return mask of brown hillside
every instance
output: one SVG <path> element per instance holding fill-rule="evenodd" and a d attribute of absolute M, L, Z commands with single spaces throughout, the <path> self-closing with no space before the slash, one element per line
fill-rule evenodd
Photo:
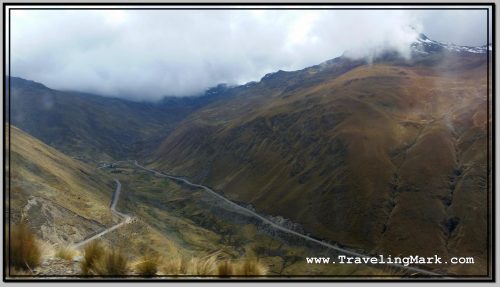
<path fill-rule="evenodd" d="M 404 61 L 381 62 L 369 65 L 342 58 L 311 68 L 296 72 L 279 72 L 266 77 L 259 83 L 242 91 L 228 102 L 213 104 L 190 116 L 166 139 L 158 150 L 152 166 L 187 176 L 217 189 L 233 200 L 254 205 L 259 212 L 287 217 L 302 225 L 315 236 L 369 251 L 394 255 L 474 256 L 477 263 L 472 266 L 452 266 L 451 271 L 477 275 L 486 273 L 487 196 L 486 169 L 486 111 L 487 91 L 485 55 L 444 53 L 412 62 Z"/>

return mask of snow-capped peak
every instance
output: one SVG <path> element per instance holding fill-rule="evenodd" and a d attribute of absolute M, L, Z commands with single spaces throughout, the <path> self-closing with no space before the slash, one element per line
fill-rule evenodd
<path fill-rule="evenodd" d="M 455 52 L 464 53 L 464 52 L 469 53 L 485 53 L 491 50 L 491 45 L 487 45 L 474 47 L 470 46 L 462 46 L 458 45 L 438 42 L 430 39 L 424 34 L 420 34 L 416 41 L 413 43 L 411 45 L 415 53 L 419 53 L 426 54 L 440 52 L 444 50 Z"/>

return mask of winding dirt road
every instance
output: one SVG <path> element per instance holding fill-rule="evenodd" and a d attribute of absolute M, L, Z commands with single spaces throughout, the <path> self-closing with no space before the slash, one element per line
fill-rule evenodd
<path fill-rule="evenodd" d="M 228 199 L 206 186 L 193 183 L 184 178 L 159 172 L 155 170 L 147 168 L 137 163 L 137 160 L 131 160 L 135 166 L 141 169 L 152 173 L 157 176 L 169 178 L 173 180 L 179 181 L 190 186 L 203 189 L 212 195 L 220 199 L 229 204 L 238 210 L 246 213 L 260 220 L 264 223 L 274 228 L 282 231 L 302 238 L 311 242 L 313 242 L 346 255 L 351 256 L 365 258 L 379 258 L 381 257 L 363 254 L 321 241 L 311 237 L 279 225 L 251 210 L 237 204 Z M 446 278 L 444 275 L 416 267 L 409 266 L 405 266 L 402 264 L 393 263 L 391 264 L 384 264 L 386 265 L 413 272 L 426 275 L 442 278 Z"/>
<path fill-rule="evenodd" d="M 129 215 L 120 212 L 116 210 L 116 206 L 121 192 L 121 184 L 119 180 L 118 179 L 114 179 L 116 184 L 116 188 L 114 194 L 113 192 L 112 201 L 110 207 L 111 210 L 113 214 L 117 215 L 118 217 L 123 218 L 121 222 L 110 227 L 104 230 L 99 233 L 92 236 L 84 240 L 74 244 L 73 246 L 75 249 L 83 246 L 91 241 L 101 237 L 106 234 L 120 227 L 125 224 L 130 222 L 131 218 Z"/>

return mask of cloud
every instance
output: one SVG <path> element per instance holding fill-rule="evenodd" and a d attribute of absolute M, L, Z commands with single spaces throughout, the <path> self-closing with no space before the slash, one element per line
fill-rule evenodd
<path fill-rule="evenodd" d="M 421 23 L 425 33 L 432 39 L 437 39 L 443 42 L 459 44 L 460 45 L 477 46 L 486 45 L 487 39 L 491 39 L 491 23 L 490 26 L 490 35 L 487 35 L 488 16 L 486 10 L 429 10 L 424 12 L 422 11 L 416 12 L 416 16 Z M 492 12 L 490 10 L 490 18 Z"/>
<path fill-rule="evenodd" d="M 462 39 L 453 41 L 472 41 L 476 44 L 486 40 L 476 32 L 484 30 L 485 16 L 462 14 L 393 10 L 389 11 L 369 10 L 160 10 L 12 10 L 11 23 L 11 48 L 12 74 L 43 83 L 52 88 L 58 89 L 83 91 L 138 100 L 155 100 L 167 95 L 187 96 L 201 93 L 206 89 L 220 83 L 239 84 L 260 79 L 264 74 L 278 70 L 297 70 L 339 56 L 347 50 L 350 57 L 369 57 L 387 48 L 395 49 L 403 55 L 408 55 L 408 47 L 420 31 L 445 38 L 447 30 L 454 29 L 448 22 L 466 19 L 467 26 L 461 24 Z M 442 21 L 440 25 L 432 25 L 432 19 Z"/>

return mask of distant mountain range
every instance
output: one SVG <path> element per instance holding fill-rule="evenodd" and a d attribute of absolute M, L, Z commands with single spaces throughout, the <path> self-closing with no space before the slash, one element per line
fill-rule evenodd
<path fill-rule="evenodd" d="M 486 274 L 488 217 L 487 171 L 487 132 L 492 120 L 486 109 L 488 99 L 487 72 L 487 57 L 491 47 L 468 47 L 439 43 L 421 35 L 413 45 L 412 59 L 405 59 L 390 50 L 369 63 L 363 59 L 351 59 L 343 56 L 297 71 L 279 71 L 265 75 L 260 81 L 234 87 L 220 86 L 208 90 L 200 97 L 168 98 L 156 103 L 136 102 L 81 93 L 56 91 L 34 82 L 11 77 L 11 124 L 69 155 L 91 162 L 134 158 L 149 162 L 149 166 L 183 176 L 212 187 L 236 202 L 250 204 L 263 214 L 284 216 L 319 238 L 383 254 L 413 255 L 474 256 L 477 260 L 473 266 L 458 265 L 435 267 L 459 274 Z"/>

